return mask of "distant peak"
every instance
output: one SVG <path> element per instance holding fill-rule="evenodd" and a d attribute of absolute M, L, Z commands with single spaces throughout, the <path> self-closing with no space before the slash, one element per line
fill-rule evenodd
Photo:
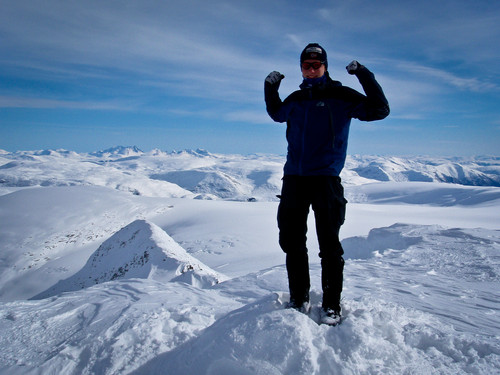
<path fill-rule="evenodd" d="M 103 150 L 91 153 L 90 155 L 101 157 L 120 156 L 135 156 L 144 154 L 144 152 L 136 146 L 116 146 Z"/>
<path fill-rule="evenodd" d="M 172 154 L 176 154 L 180 155 L 184 154 L 196 156 L 200 157 L 213 156 L 210 152 L 204 149 L 199 148 L 195 150 L 191 149 L 187 149 L 180 151 L 172 151 Z"/>

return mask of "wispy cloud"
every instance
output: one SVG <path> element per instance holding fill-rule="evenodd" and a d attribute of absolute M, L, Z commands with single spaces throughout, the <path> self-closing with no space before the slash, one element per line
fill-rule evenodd
<path fill-rule="evenodd" d="M 478 78 L 471 78 L 461 77 L 448 71 L 424 66 L 409 62 L 405 62 L 404 67 L 408 72 L 421 76 L 426 76 L 426 80 L 437 79 L 440 83 L 444 83 L 460 89 L 478 92 L 489 91 L 496 91 L 500 89 L 497 83 L 484 81 Z M 400 68 L 404 68 L 402 67 L 400 63 Z"/>
<path fill-rule="evenodd" d="M 102 110 L 125 111 L 137 110 L 137 105 L 130 102 L 125 103 L 118 101 L 73 101 L 52 99 L 25 97 L 0 96 L 0 108 L 24 108 L 47 109 L 67 109 L 90 110 Z"/>
<path fill-rule="evenodd" d="M 218 2 L 207 4 L 197 1 L 190 1 L 181 3 L 143 2 L 116 8 L 108 3 L 90 2 L 84 8 L 81 3 L 75 2 L 61 4 L 49 1 L 42 6 L 35 2 L 23 2 L 10 6 L 0 19 L 0 31 L 8 37 L 11 52 L 0 57 L 0 61 L 12 71 L 28 68 L 31 78 L 64 84 L 81 80 L 78 84 L 92 84 L 88 80 L 101 80 L 100 85 L 110 88 L 115 84 L 116 90 L 109 91 L 108 95 L 124 95 L 118 91 L 125 84 L 149 87 L 165 88 L 172 94 L 211 99 L 248 101 L 253 96 L 261 96 L 262 83 L 269 66 L 268 58 L 253 50 L 243 43 L 236 43 L 231 30 L 236 34 L 242 32 L 238 26 L 246 22 L 251 27 L 251 22 L 242 17 L 249 16 L 247 9 Z M 257 20 L 260 25 L 259 17 L 249 15 L 250 19 Z M 11 102 L 20 102 L 17 98 L 12 98 Z M 101 90 L 102 95 L 106 95 L 106 90 Z M 254 94 L 248 95 L 249 90 Z"/>
<path fill-rule="evenodd" d="M 440 61 L 448 59 L 452 61 L 460 61 L 471 66 L 479 62 L 495 63 L 499 55 L 494 46 L 500 38 L 500 3 L 489 1 L 472 1 L 442 0 L 437 7 L 436 2 L 431 0 L 412 1 L 408 0 L 367 2 L 362 0 L 350 0 L 352 1 L 334 2 L 318 10 L 317 14 L 321 21 L 330 24 L 334 31 L 342 32 L 352 45 L 353 49 L 360 48 L 372 52 L 376 50 L 388 52 L 391 48 L 398 48 L 393 52 L 413 53 L 429 60 Z M 378 44 L 370 44 L 373 40 L 384 41 L 384 45 Z"/>
<path fill-rule="evenodd" d="M 227 113 L 225 116 L 226 121 L 237 122 L 244 122 L 258 124 L 269 124 L 273 122 L 269 117 L 266 112 L 261 110 L 262 111 L 236 111 Z"/>

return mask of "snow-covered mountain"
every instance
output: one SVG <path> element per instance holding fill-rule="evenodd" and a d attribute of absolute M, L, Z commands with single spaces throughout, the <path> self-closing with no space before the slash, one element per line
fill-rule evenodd
<path fill-rule="evenodd" d="M 82 269 L 67 279 L 61 281 L 47 290 L 33 297 L 33 299 L 42 299 L 65 292 L 78 290 L 109 281 L 121 279 L 141 278 L 158 280 L 163 282 L 176 281 L 182 282 L 202 288 L 208 287 L 225 280 L 225 276 L 219 274 L 190 255 L 159 227 L 144 220 L 136 220 L 120 230 L 103 243 L 92 255 Z"/>
<path fill-rule="evenodd" d="M 110 158 L 116 158 L 129 157 L 140 156 L 145 153 L 136 146 L 116 146 L 111 148 L 90 153 L 90 155 L 95 156 L 99 158 L 109 159 Z"/>
<path fill-rule="evenodd" d="M 312 311 L 308 316 L 285 308 L 287 281 L 284 255 L 279 247 L 276 220 L 277 201 L 284 157 L 269 155 L 219 155 L 202 150 L 174 152 L 118 147 L 90 154 L 61 150 L 27 151 L 13 153 L 0 151 L 0 374 L 138 374 L 341 374 L 495 374 L 500 366 L 500 217 L 499 158 L 417 158 L 350 156 L 343 177 L 348 204 L 346 222 L 340 232 L 346 260 L 342 306 L 345 321 L 337 328 L 317 324 L 321 298 L 321 266 L 314 231 L 314 215 L 310 215 L 308 245 L 310 258 Z"/>
<path fill-rule="evenodd" d="M 202 199 L 217 199 L 274 201 L 280 190 L 284 157 L 273 155 L 228 155 L 212 154 L 204 150 L 174 152 L 168 153 L 156 149 L 146 153 L 135 147 L 120 146 L 86 155 L 64 150 L 25 151 L 0 153 L 0 193 L 13 191 L 20 187 L 90 185 L 105 186 L 139 195 L 169 197 L 186 197 Z M 442 182 L 472 186 L 500 186 L 500 157 L 457 158 L 349 156 L 342 176 L 345 185 L 359 185 L 371 182 Z"/>
<path fill-rule="evenodd" d="M 412 157 L 411 158 L 393 157 L 359 156 L 353 156 L 347 159 L 346 165 L 347 169 L 355 172 L 358 176 L 377 181 L 397 181 L 442 182 L 474 186 L 500 186 L 500 159 L 496 157 L 452 158 Z"/>

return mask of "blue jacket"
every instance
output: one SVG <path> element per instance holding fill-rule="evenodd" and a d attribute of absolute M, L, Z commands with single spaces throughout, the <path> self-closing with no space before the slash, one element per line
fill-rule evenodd
<path fill-rule="evenodd" d="M 319 175 L 325 175 L 338 176 L 344 167 L 346 156 L 350 123 L 353 117 L 363 121 L 371 121 L 383 119 L 389 115 L 389 105 L 381 88 L 376 81 L 374 75 L 365 67 L 361 67 L 356 74 L 365 92 L 366 96 L 348 87 L 343 86 L 340 82 L 332 80 L 326 71 L 327 79 L 322 83 L 312 87 L 301 84 L 301 89 L 291 94 L 282 102 L 278 93 L 278 87 L 265 83 L 265 98 L 267 112 L 274 121 L 287 123 L 286 135 L 288 143 L 287 160 L 284 169 L 284 175 L 314 176 Z"/>

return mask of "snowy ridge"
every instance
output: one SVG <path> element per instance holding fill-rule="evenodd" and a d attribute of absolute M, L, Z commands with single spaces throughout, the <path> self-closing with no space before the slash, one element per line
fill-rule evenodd
<path fill-rule="evenodd" d="M 97 284 L 119 279 L 142 278 L 159 280 L 165 282 L 184 282 L 202 288 L 214 285 L 226 279 L 223 275 L 218 274 L 195 258 L 190 255 L 159 227 L 144 220 L 136 220 L 119 231 L 103 243 L 95 252 L 81 270 L 69 278 L 61 281 L 47 290 L 33 297 L 33 299 L 42 299 L 65 292 L 79 290 Z"/>

